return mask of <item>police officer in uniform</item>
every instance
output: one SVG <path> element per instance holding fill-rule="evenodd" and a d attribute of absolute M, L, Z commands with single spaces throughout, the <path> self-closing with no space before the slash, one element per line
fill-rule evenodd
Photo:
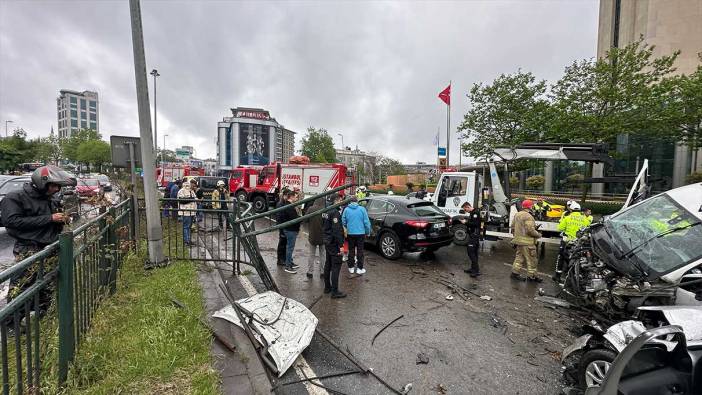
<path fill-rule="evenodd" d="M 479 267 L 478 258 L 479 245 L 482 220 L 479 211 L 474 208 L 469 202 L 464 202 L 461 207 L 467 217 L 459 219 L 461 220 L 459 221 L 467 226 L 468 240 L 467 250 L 468 256 L 471 262 L 471 267 L 468 269 L 464 269 L 464 272 L 469 273 L 470 277 L 475 278 L 481 275 Z"/>
<path fill-rule="evenodd" d="M 346 297 L 346 295 L 338 289 L 339 275 L 342 263 L 342 258 L 344 239 L 344 231 L 341 219 L 341 213 L 339 208 L 334 208 L 322 214 L 324 235 L 324 241 L 326 253 L 326 257 L 323 274 L 325 286 L 324 293 L 331 293 L 331 298 L 337 299 Z M 343 196 L 337 193 L 332 195 L 332 203 L 337 204 L 343 201 Z"/>
<path fill-rule="evenodd" d="M 591 217 L 582 214 L 580 204 L 576 202 L 570 202 L 568 207 L 570 212 L 568 215 L 564 215 L 559 222 L 558 229 L 563 235 L 559 248 L 559 253 L 557 257 L 555 273 L 552 277 L 553 281 L 560 282 L 561 280 L 561 276 L 568 260 L 569 250 L 568 252 L 569 243 L 577 239 L 577 233 L 582 229 L 588 227 L 591 223 Z"/>

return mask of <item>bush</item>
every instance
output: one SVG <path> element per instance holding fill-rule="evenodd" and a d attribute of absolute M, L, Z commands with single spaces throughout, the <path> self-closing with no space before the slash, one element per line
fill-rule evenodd
<path fill-rule="evenodd" d="M 535 175 L 528 178 L 527 177 L 526 183 L 529 188 L 530 189 L 534 190 L 543 188 L 545 182 L 545 178 L 544 177 L 539 175 Z"/>
<path fill-rule="evenodd" d="M 695 183 L 702 182 L 702 172 L 693 172 L 686 177 L 686 184 L 691 184 Z"/>
<path fill-rule="evenodd" d="M 515 188 L 518 186 L 519 182 L 519 178 L 515 176 L 510 176 L 509 179 L 509 183 L 511 187 Z"/>

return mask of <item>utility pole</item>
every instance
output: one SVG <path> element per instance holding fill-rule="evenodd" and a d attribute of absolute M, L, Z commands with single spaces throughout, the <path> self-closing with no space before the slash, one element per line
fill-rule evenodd
<path fill-rule="evenodd" d="M 13 121 L 11 120 L 5 120 L 5 136 L 7 139 L 8 135 L 8 126 L 7 128 L 8 123 L 13 123 Z"/>
<path fill-rule="evenodd" d="M 339 133 L 336 134 L 341 137 L 342 145 L 342 150 L 345 150 L 345 148 L 343 134 Z"/>
<path fill-rule="evenodd" d="M 161 223 L 155 178 L 155 168 L 151 127 L 146 67 L 140 6 L 140 0 L 129 0 L 131 23 L 133 51 L 138 110 L 139 123 L 140 127 L 141 148 L 146 214 L 149 261 L 148 266 L 160 265 L 164 262 L 163 245 L 163 234 Z"/>
<path fill-rule="evenodd" d="M 166 137 L 170 136 L 168 134 L 164 134 L 163 137 L 163 144 L 161 152 L 161 177 L 163 180 L 165 169 L 165 161 L 164 163 L 165 157 L 164 151 L 166 148 Z"/>
<path fill-rule="evenodd" d="M 153 69 L 150 74 L 151 75 L 153 76 L 153 80 L 154 102 L 154 140 L 155 148 L 156 152 L 158 152 L 158 148 L 157 144 L 158 140 L 157 135 L 157 100 L 156 81 L 156 77 L 159 77 L 160 75 L 156 69 Z"/>

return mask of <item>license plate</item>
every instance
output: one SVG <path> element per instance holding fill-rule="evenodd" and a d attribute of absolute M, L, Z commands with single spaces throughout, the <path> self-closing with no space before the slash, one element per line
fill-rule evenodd
<path fill-rule="evenodd" d="M 434 224 L 434 226 L 436 229 L 440 229 L 446 227 L 446 224 L 444 223 L 438 223 Z"/>

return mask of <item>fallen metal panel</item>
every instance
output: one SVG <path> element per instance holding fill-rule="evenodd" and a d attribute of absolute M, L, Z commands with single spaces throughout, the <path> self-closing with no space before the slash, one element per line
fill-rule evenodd
<path fill-rule="evenodd" d="M 278 377 L 281 377 L 310 343 L 319 320 L 303 304 L 272 291 L 268 291 L 235 301 L 238 307 L 247 315 L 254 316 L 251 325 L 263 338 L 256 336 L 259 343 L 268 345 L 267 351 L 278 369 Z M 239 319 L 233 306 L 230 305 L 214 313 L 213 317 L 224 319 L 242 328 L 243 326 Z"/>

